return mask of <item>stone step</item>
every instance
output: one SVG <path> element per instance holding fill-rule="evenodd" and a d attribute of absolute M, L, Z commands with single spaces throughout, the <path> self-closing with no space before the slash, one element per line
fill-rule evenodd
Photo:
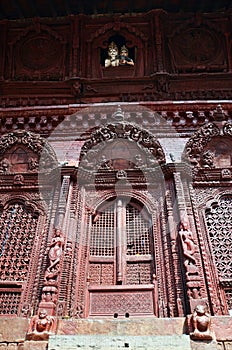
<path fill-rule="evenodd" d="M 82 350 L 80 349 L 89 350 L 110 350 L 117 349 L 140 350 L 152 350 L 156 349 L 163 350 L 191 350 L 190 339 L 188 335 L 152 336 L 154 335 L 146 336 L 119 336 L 97 335 L 54 335 L 49 337 L 48 350 Z"/>

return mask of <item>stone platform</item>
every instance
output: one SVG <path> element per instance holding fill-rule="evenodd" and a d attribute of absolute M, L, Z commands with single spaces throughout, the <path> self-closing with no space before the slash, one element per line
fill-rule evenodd
<path fill-rule="evenodd" d="M 176 335 L 172 336 L 120 336 L 95 335 L 57 335 L 49 337 L 48 350 L 76 350 L 80 349 L 91 350 L 111 350 L 115 349 L 144 350 L 152 350 L 156 349 L 163 350 L 191 350 L 190 341 L 189 336 L 185 335 L 180 336 Z"/>

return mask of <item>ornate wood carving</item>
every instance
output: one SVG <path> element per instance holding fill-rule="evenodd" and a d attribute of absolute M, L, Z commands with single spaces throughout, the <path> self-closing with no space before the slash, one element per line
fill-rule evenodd
<path fill-rule="evenodd" d="M 152 291 L 142 291 L 140 292 L 135 290 L 131 293 L 125 291 L 121 293 L 118 289 L 117 293 L 112 291 L 107 293 L 103 291 L 94 292 L 90 292 L 90 316 L 98 316 L 105 315 L 112 316 L 116 313 L 119 315 L 124 315 L 127 313 L 130 315 L 137 314 L 135 315 L 142 314 L 152 315 L 154 312 L 154 307 L 153 302 Z"/>
<path fill-rule="evenodd" d="M 210 71 L 221 71 L 227 67 L 225 45 L 225 38 L 219 33 L 203 25 L 201 26 L 190 27 L 184 28 L 182 27 L 180 32 L 176 33 L 170 38 L 169 43 L 174 69 L 179 72 Z"/>
<path fill-rule="evenodd" d="M 8 52 L 9 60 L 13 62 L 13 68 L 10 73 L 12 80 L 24 80 L 28 81 L 33 80 L 59 80 L 64 78 L 65 69 L 65 55 L 66 51 L 65 44 L 65 39 L 63 35 L 55 31 L 50 27 L 40 23 L 38 18 L 34 25 L 25 28 L 12 39 L 10 49 Z"/>
<path fill-rule="evenodd" d="M 0 172 L 4 174 L 15 172 L 30 172 L 32 173 L 40 171 L 41 172 L 50 172 L 53 168 L 57 166 L 57 159 L 54 151 L 47 141 L 39 135 L 31 132 L 25 131 L 16 131 L 3 135 L 0 139 Z"/>

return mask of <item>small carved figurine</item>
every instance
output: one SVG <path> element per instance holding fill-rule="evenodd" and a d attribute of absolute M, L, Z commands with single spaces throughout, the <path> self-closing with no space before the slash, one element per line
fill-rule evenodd
<path fill-rule="evenodd" d="M 111 42 L 108 48 L 108 56 L 109 56 L 105 61 L 105 67 L 110 67 L 110 66 L 114 67 L 119 66 L 119 62 L 118 49 L 117 45 L 113 42 Z"/>
<path fill-rule="evenodd" d="M 128 50 L 126 46 L 124 44 L 121 48 L 119 58 L 119 65 L 129 65 L 134 66 L 134 63 L 132 59 L 128 57 Z"/>
<path fill-rule="evenodd" d="M 64 238 L 60 230 L 58 229 L 59 228 L 55 229 L 54 237 L 52 239 L 48 255 L 49 259 L 49 266 L 48 266 L 46 271 L 45 272 L 44 281 L 45 279 L 46 284 L 56 281 L 59 273 L 59 263 L 62 255 L 64 243 Z"/>
<path fill-rule="evenodd" d="M 54 333 L 55 323 L 54 317 L 48 315 L 46 310 L 40 310 L 38 315 L 33 316 L 30 323 L 29 328 L 29 330 L 27 334 L 27 339 L 30 340 L 44 340 L 48 339 L 49 334 L 50 334 Z"/>
<path fill-rule="evenodd" d="M 4 158 L 0 163 L 0 173 L 3 174 L 7 174 L 9 172 L 9 168 L 11 164 L 10 163 L 8 159 L 6 158 Z"/>
<path fill-rule="evenodd" d="M 211 326 L 211 318 L 209 314 L 208 312 L 207 314 L 206 306 L 202 305 L 197 305 L 195 309 L 191 319 L 192 321 L 192 325 L 194 330 L 190 335 L 191 339 L 198 340 L 211 340 L 213 339 L 213 335 L 210 328 Z"/>
<path fill-rule="evenodd" d="M 188 224 L 186 221 L 182 221 L 180 225 L 180 230 L 179 232 L 183 249 L 183 253 L 186 259 L 188 264 L 193 263 L 195 263 L 195 259 L 193 255 L 195 251 L 195 245 L 193 241 L 193 238 L 192 233 L 188 228 Z"/>
<path fill-rule="evenodd" d="M 202 163 L 203 167 L 208 168 L 213 168 L 215 167 L 214 163 L 214 159 L 215 155 L 214 154 L 211 150 L 207 150 L 207 151 L 203 153 L 202 158 Z"/>
<path fill-rule="evenodd" d="M 62 254 L 64 242 L 64 239 L 60 230 L 58 229 L 55 230 L 55 235 L 52 239 L 50 246 L 49 255 L 50 264 L 48 268 L 49 272 L 60 260 L 60 258 Z"/>

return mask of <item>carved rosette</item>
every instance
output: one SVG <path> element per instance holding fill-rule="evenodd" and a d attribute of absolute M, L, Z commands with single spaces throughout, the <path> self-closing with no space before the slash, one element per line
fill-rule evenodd
<path fill-rule="evenodd" d="M 225 53 L 223 49 L 223 39 L 220 34 L 210 28 L 202 27 L 194 27 L 182 28 L 170 38 L 169 43 L 169 48 L 172 54 L 173 65 L 176 70 L 184 72 L 191 71 L 202 71 L 210 69 L 211 70 L 222 70 L 225 66 Z"/>
<path fill-rule="evenodd" d="M 61 35 L 58 33 L 45 26 L 41 26 L 37 32 L 33 27 L 29 27 L 26 31 L 22 33 L 15 45 L 14 50 L 15 69 L 14 78 L 18 80 L 59 80 L 63 77 L 64 69 L 65 50 L 64 41 Z"/>

